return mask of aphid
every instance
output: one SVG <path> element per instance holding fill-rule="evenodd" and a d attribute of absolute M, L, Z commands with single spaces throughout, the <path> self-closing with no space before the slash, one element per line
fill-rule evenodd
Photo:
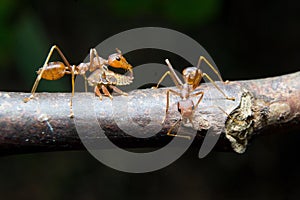
<path fill-rule="evenodd" d="M 132 77 L 132 67 L 126 60 L 122 55 L 121 51 L 117 49 L 117 53 L 110 55 L 107 60 L 102 58 L 98 56 L 96 49 L 90 49 L 90 62 L 86 63 L 81 63 L 78 65 L 71 65 L 65 57 L 62 52 L 58 47 L 59 46 L 54 45 L 50 50 L 46 59 L 43 66 L 37 72 L 38 75 L 32 88 L 30 97 L 24 98 L 25 103 L 29 101 L 34 98 L 37 87 L 41 79 L 52 80 L 57 80 L 61 78 L 66 74 L 71 74 L 72 78 L 72 95 L 70 99 L 70 110 L 71 112 L 70 117 L 73 117 L 72 106 L 72 98 L 74 95 L 74 83 L 75 75 L 82 75 L 86 80 L 85 74 L 88 70 L 93 71 L 97 69 L 102 70 L 103 66 L 108 65 L 117 68 L 122 68 L 130 71 Z M 63 62 L 58 61 L 54 62 L 49 62 L 54 50 L 58 52 L 60 57 L 62 58 Z M 85 88 L 87 92 L 87 87 L 85 84 Z"/>
<path fill-rule="evenodd" d="M 115 73 L 114 72 L 104 68 L 102 69 L 98 69 L 91 74 L 88 78 L 87 80 L 90 86 L 94 86 L 94 91 L 96 96 L 98 96 L 100 100 L 102 100 L 102 96 L 100 90 L 102 90 L 103 94 L 113 99 L 113 98 L 109 91 L 107 87 L 111 88 L 112 90 L 120 94 L 125 95 L 129 95 L 115 86 L 119 85 L 120 86 L 124 85 L 128 85 L 133 82 L 133 77 L 131 73 L 128 77 L 128 75 L 123 75 Z"/>
<path fill-rule="evenodd" d="M 223 95 L 227 100 L 235 100 L 235 97 L 228 97 L 216 84 L 208 75 L 200 70 L 200 66 L 202 61 L 206 62 L 210 68 L 214 71 L 222 82 L 223 81 L 220 75 L 216 69 L 209 63 L 205 57 L 200 56 L 197 67 L 189 67 L 184 69 L 182 73 L 184 81 L 184 84 L 176 74 L 173 68 L 168 59 L 165 60 L 169 69 L 162 77 L 155 88 L 158 88 L 159 85 L 167 75 L 170 75 L 177 88 L 179 89 L 179 92 L 171 89 L 167 89 L 167 99 L 165 116 L 167 115 L 169 108 L 169 104 L 170 92 L 180 97 L 182 99 L 177 102 L 177 108 L 181 115 L 181 118 L 174 124 L 172 126 L 167 133 L 167 135 L 181 137 L 190 139 L 190 136 L 176 135 L 171 133 L 174 128 L 178 124 L 182 121 L 186 123 L 188 119 L 194 128 L 193 119 L 194 113 L 203 98 L 204 92 L 202 91 L 194 92 L 197 86 L 199 86 L 202 79 L 204 77 L 208 78 L 212 83 Z M 200 96 L 195 105 L 191 97 Z"/>

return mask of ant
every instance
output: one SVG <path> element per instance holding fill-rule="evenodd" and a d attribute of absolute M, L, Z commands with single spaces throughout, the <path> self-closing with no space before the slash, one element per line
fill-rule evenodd
<path fill-rule="evenodd" d="M 220 80 L 224 83 L 228 83 L 228 81 L 224 82 L 217 70 L 215 69 L 205 57 L 201 56 L 200 55 L 197 67 L 188 67 L 184 69 L 182 73 L 184 81 L 184 84 L 176 74 L 171 64 L 167 58 L 165 61 L 169 69 L 161 78 L 155 88 L 158 88 L 159 85 L 168 74 L 171 77 L 176 86 L 180 91 L 178 92 L 174 90 L 170 89 L 167 90 L 167 100 L 165 116 L 167 115 L 169 108 L 169 104 L 170 92 L 182 98 L 177 103 L 177 108 L 181 115 L 181 118 L 171 127 L 167 133 L 167 135 L 180 137 L 190 139 L 190 137 L 181 135 L 171 134 L 172 131 L 177 124 L 183 120 L 185 124 L 188 119 L 194 128 L 193 119 L 194 113 L 199 104 L 203 98 L 205 92 L 201 91 L 193 93 L 198 86 L 199 86 L 202 79 L 204 77 L 208 78 L 211 83 L 219 90 L 226 99 L 234 101 L 236 99 L 233 97 L 228 97 L 216 84 L 210 77 L 210 76 L 200 70 L 200 66 L 202 61 L 208 64 L 208 65 L 216 74 Z M 190 97 L 194 97 L 196 96 L 200 96 L 195 105 Z"/>
<path fill-rule="evenodd" d="M 50 80 L 57 80 L 61 78 L 66 74 L 71 74 L 72 78 L 72 95 L 70 101 L 70 108 L 71 112 L 70 117 L 73 117 L 74 115 L 72 111 L 72 98 L 74 95 L 74 85 L 75 75 L 80 75 L 84 76 L 85 80 L 87 80 L 85 74 L 88 70 L 93 71 L 97 69 L 103 69 L 105 65 L 109 65 L 115 68 L 122 68 L 130 71 L 133 77 L 132 71 L 132 67 L 126 60 L 122 55 L 121 51 L 117 49 L 117 53 L 110 55 L 107 60 L 102 58 L 98 56 L 96 49 L 91 48 L 90 53 L 90 62 L 86 63 L 81 63 L 78 65 L 71 65 L 57 45 L 53 45 L 50 50 L 46 59 L 43 66 L 37 72 L 38 75 L 32 88 L 30 97 L 26 97 L 23 101 L 26 103 L 34 98 L 37 87 L 41 79 Z M 58 61 L 54 62 L 49 62 L 49 61 L 55 49 L 58 52 L 60 57 L 62 58 L 63 62 Z M 87 87 L 85 82 L 85 91 L 87 91 Z"/>

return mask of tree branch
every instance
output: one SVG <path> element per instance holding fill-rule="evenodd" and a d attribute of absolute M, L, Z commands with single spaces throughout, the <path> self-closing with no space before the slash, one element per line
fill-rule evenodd
<path fill-rule="evenodd" d="M 209 83 L 202 84 L 197 90 L 204 91 L 204 96 L 195 113 L 193 121 L 195 129 L 199 130 L 195 140 L 200 145 L 208 128 L 216 129 L 216 134 L 222 134 L 215 148 L 225 151 L 233 150 L 239 153 L 244 152 L 249 140 L 254 134 L 267 133 L 266 129 L 290 126 L 299 130 L 300 118 L 300 72 L 291 74 L 272 78 L 244 81 L 235 81 L 225 85 L 217 83 L 228 96 L 233 96 L 237 99 L 233 102 L 226 99 Z M 96 113 L 100 126 L 114 143 L 123 148 L 152 148 L 161 147 L 173 138 L 165 134 L 180 117 L 176 103 L 179 97 L 171 95 L 169 113 L 165 115 L 166 97 L 166 88 L 149 89 L 130 91 L 129 96 L 114 96 L 112 102 L 108 97 L 100 101 L 91 93 L 76 93 L 74 99 L 74 105 L 75 120 L 86 120 L 93 119 Z M 38 93 L 35 99 L 27 103 L 23 103 L 23 97 L 29 97 L 29 93 L 0 92 L 0 150 L 2 155 L 33 152 L 67 150 L 80 150 L 85 148 L 77 134 L 74 119 L 69 118 L 69 101 L 71 94 L 67 93 Z M 121 130 L 129 130 L 143 136 L 145 132 L 140 132 L 141 127 L 146 127 L 151 123 L 157 126 L 162 126 L 161 130 L 153 137 L 141 138 L 133 137 Z M 186 127 L 183 133 L 188 135 L 192 127 L 190 123 L 182 123 L 182 126 Z M 87 137 L 92 139 L 98 136 L 89 134 L 90 125 L 86 123 L 86 129 Z M 149 126 L 146 131 L 150 133 L 153 129 Z M 228 115 L 218 108 L 222 108 Z M 193 101 L 197 101 L 196 96 Z M 166 120 L 162 123 L 166 116 Z"/>

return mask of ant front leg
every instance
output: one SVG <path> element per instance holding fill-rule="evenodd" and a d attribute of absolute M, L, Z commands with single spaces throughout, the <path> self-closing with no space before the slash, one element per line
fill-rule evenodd
<path fill-rule="evenodd" d="M 218 77 L 220 80 L 220 81 L 224 82 L 220 74 L 213 66 L 204 56 L 200 56 L 198 61 L 197 68 L 200 69 L 200 66 L 203 60 L 210 68 L 211 68 Z"/>
<path fill-rule="evenodd" d="M 203 73 L 202 76 L 208 78 L 211 83 L 215 86 L 217 90 L 221 92 L 224 97 L 228 100 L 230 100 L 235 101 L 235 97 L 228 97 L 220 88 L 212 79 L 210 76 L 205 73 Z"/>
<path fill-rule="evenodd" d="M 92 48 L 90 51 L 90 69 L 89 69 L 91 72 L 97 69 L 101 69 L 103 66 L 103 65 L 107 64 L 107 61 L 100 57 L 99 56 L 96 50 L 97 49 Z M 96 60 L 96 64 L 95 62 Z"/>
<path fill-rule="evenodd" d="M 210 68 L 211 68 L 218 77 L 221 82 L 226 84 L 230 82 L 228 81 L 224 82 L 220 74 L 219 73 L 213 66 L 204 56 L 200 56 L 198 61 L 197 68 L 200 69 L 200 66 L 203 60 Z M 208 74 L 204 73 L 202 73 L 202 77 L 204 77 L 208 78 L 211 83 L 218 89 L 227 100 L 231 100 L 233 101 L 236 99 L 233 97 L 229 97 L 219 88 L 215 82 Z"/>
<path fill-rule="evenodd" d="M 181 96 L 180 93 L 171 89 L 168 89 L 167 92 L 167 96 L 166 111 L 166 115 L 168 113 L 169 107 L 169 100 L 170 92 L 171 92 L 178 96 Z"/>

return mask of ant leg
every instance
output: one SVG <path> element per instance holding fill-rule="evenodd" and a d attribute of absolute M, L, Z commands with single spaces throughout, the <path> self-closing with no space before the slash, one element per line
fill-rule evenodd
<path fill-rule="evenodd" d="M 200 69 L 201 62 L 204 61 L 214 72 L 218 77 L 220 80 L 220 81 L 224 82 L 220 74 L 219 73 L 212 65 L 204 56 L 200 56 L 198 61 L 197 68 Z"/>
<path fill-rule="evenodd" d="M 210 76 L 205 73 L 203 73 L 202 76 L 208 78 L 211 83 L 218 89 L 227 100 L 230 100 L 235 101 L 235 98 L 233 97 L 228 97 L 217 85 L 210 77 Z"/>
<path fill-rule="evenodd" d="M 211 105 L 213 106 L 207 106 L 209 107 L 213 107 L 217 108 L 223 112 L 226 116 L 235 122 L 239 124 L 242 123 L 236 119 L 231 117 L 230 114 L 227 113 L 224 109 L 219 106 Z"/>
<path fill-rule="evenodd" d="M 228 81 L 224 82 L 220 74 L 219 73 L 205 57 L 201 56 L 200 55 L 199 60 L 197 66 L 197 68 L 200 68 L 201 62 L 203 61 L 213 70 L 220 80 L 221 81 L 226 84 L 228 83 Z M 208 78 L 211 83 L 224 95 L 227 100 L 233 100 L 234 102 L 235 98 L 233 97 L 228 97 L 216 84 L 210 77 L 210 76 L 205 73 L 203 73 L 202 76 Z"/>
<path fill-rule="evenodd" d="M 91 49 L 90 50 L 90 64 L 89 68 L 90 72 L 94 71 L 96 68 L 94 65 L 94 56 L 95 56 L 94 52 L 95 52 L 93 48 Z"/>
<path fill-rule="evenodd" d="M 167 71 L 160 79 L 155 87 L 152 87 L 152 89 L 157 89 L 158 88 L 160 84 L 164 79 L 167 75 L 170 75 L 170 71 Z"/>
<path fill-rule="evenodd" d="M 170 92 L 174 93 L 175 95 L 180 96 L 180 93 L 176 91 L 169 89 L 167 91 L 167 98 L 166 111 L 166 115 L 169 109 L 169 100 Z"/>
<path fill-rule="evenodd" d="M 190 95 L 190 97 L 201 95 L 197 101 L 197 102 L 193 109 L 193 114 L 188 118 L 190 122 L 192 125 L 192 127 L 194 127 L 193 118 L 194 113 L 199 104 L 202 100 L 204 95 L 204 92 L 201 91 Z"/>
<path fill-rule="evenodd" d="M 128 96 L 128 93 L 124 92 L 120 89 L 115 86 L 111 85 L 108 86 L 116 92 L 122 95 Z"/>
<path fill-rule="evenodd" d="M 177 92 L 173 90 L 169 89 L 168 89 L 166 93 L 167 95 L 166 94 L 167 98 L 166 106 L 165 115 L 165 116 L 162 122 L 163 124 L 165 120 L 166 119 L 169 108 L 169 104 L 170 92 L 174 93 L 176 95 L 180 96 L 180 93 Z"/>
<path fill-rule="evenodd" d="M 168 59 L 165 60 L 169 68 L 169 72 L 168 70 L 161 78 L 157 84 L 157 86 L 155 87 L 153 87 L 153 89 L 157 89 L 160 84 L 165 78 L 168 74 L 170 76 L 174 83 L 175 83 L 176 87 L 180 88 L 183 84 L 182 82 L 177 75 L 174 70 Z"/>
<path fill-rule="evenodd" d="M 191 97 L 201 95 L 193 109 L 193 113 L 192 116 L 191 116 L 188 118 L 190 122 L 192 125 L 193 128 L 194 126 L 193 119 L 194 113 L 197 108 L 199 104 L 202 100 L 204 95 L 204 92 L 200 91 L 200 92 L 195 93 L 189 96 Z"/>
<path fill-rule="evenodd" d="M 101 85 L 101 88 L 105 96 L 108 96 L 112 101 L 113 98 L 109 91 L 108 90 L 104 85 Z"/>
<path fill-rule="evenodd" d="M 98 68 L 100 69 L 103 65 L 108 64 L 106 60 L 100 57 L 99 56 L 95 48 L 91 48 L 93 49 L 90 49 L 90 70 L 91 72 Z M 98 61 L 96 62 L 98 63 L 94 64 L 94 60 Z M 98 67 L 99 66 L 101 67 Z"/>
<path fill-rule="evenodd" d="M 85 83 L 85 91 L 87 94 L 87 78 L 85 74 L 81 75 L 83 76 Z"/>
<path fill-rule="evenodd" d="M 102 96 L 100 91 L 98 87 L 99 86 L 95 86 L 94 91 L 95 95 L 98 96 L 100 101 L 102 101 Z"/>
<path fill-rule="evenodd" d="M 163 124 L 166 119 L 169 108 L 169 100 L 170 92 L 172 92 L 176 95 L 180 96 L 180 93 L 177 92 L 173 90 L 169 89 L 168 89 L 166 93 L 166 98 L 167 96 L 166 102 L 166 106 L 165 115 L 163 121 L 162 122 Z"/>
<path fill-rule="evenodd" d="M 191 95 L 192 96 L 190 97 L 195 96 L 201 95 L 196 104 L 194 109 L 196 109 L 201 101 L 202 101 L 204 94 L 204 92 L 202 91 L 195 93 Z"/>
<path fill-rule="evenodd" d="M 182 82 L 175 72 L 173 67 L 167 58 L 165 61 L 166 62 L 168 67 L 169 67 L 169 71 L 171 72 L 170 75 L 173 80 L 173 81 L 176 85 L 178 87 L 182 86 L 183 84 Z"/>
<path fill-rule="evenodd" d="M 72 66 L 71 69 L 72 80 L 71 78 L 72 82 L 72 95 L 70 99 L 70 117 L 73 118 L 74 116 L 74 114 L 72 108 L 72 102 L 74 95 L 74 90 L 75 80 L 74 82 L 75 78 L 75 75 L 74 70 L 75 66 Z"/>
<path fill-rule="evenodd" d="M 177 79 L 174 79 L 172 73 L 169 71 L 167 71 L 160 79 L 156 86 L 151 88 L 153 89 L 157 89 L 161 83 L 166 77 L 168 75 L 171 77 L 176 86 L 176 87 L 180 88 L 182 84 L 182 82 L 180 83 L 175 80 Z"/>
<path fill-rule="evenodd" d="M 73 65 L 74 66 L 70 66 L 71 72 L 67 71 L 66 70 L 66 74 L 71 74 L 71 78 L 72 90 L 72 95 L 70 99 L 70 117 L 73 118 L 74 114 L 72 110 L 72 98 L 74 97 L 75 83 L 75 66 Z"/>
<path fill-rule="evenodd" d="M 213 106 L 216 107 L 222 111 L 226 116 L 227 114 L 227 117 L 231 118 L 231 117 L 225 110 L 218 106 Z"/>
<path fill-rule="evenodd" d="M 43 66 L 36 79 L 31 91 L 31 96 L 27 98 L 23 98 L 25 99 L 23 100 L 25 103 L 34 98 L 34 95 L 40 80 L 41 80 L 43 74 L 46 69 L 46 68 L 51 56 L 52 56 L 54 50 L 58 50 L 57 51 L 63 60 L 65 64 L 69 67 L 71 66 L 61 51 L 58 47 L 59 46 L 53 45 L 50 50 L 46 59 Z"/>
<path fill-rule="evenodd" d="M 166 108 L 165 119 L 169 109 L 169 100 L 170 92 L 176 95 L 181 96 L 179 95 L 181 94 L 176 91 L 169 89 L 167 91 L 167 101 Z M 180 122 L 181 122 L 181 119 L 179 120 L 171 127 L 167 133 L 167 135 L 177 137 L 181 137 L 183 138 L 190 139 L 190 136 L 187 136 L 171 134 L 172 131 L 176 125 Z M 164 118 L 163 123 L 165 120 Z"/>
<path fill-rule="evenodd" d="M 185 138 L 190 140 L 192 138 L 189 136 L 181 135 L 173 134 L 171 133 L 174 128 L 174 126 L 175 128 L 177 124 L 181 122 L 181 119 L 179 120 L 174 124 L 172 126 L 167 133 L 168 136 L 177 137 Z"/>

